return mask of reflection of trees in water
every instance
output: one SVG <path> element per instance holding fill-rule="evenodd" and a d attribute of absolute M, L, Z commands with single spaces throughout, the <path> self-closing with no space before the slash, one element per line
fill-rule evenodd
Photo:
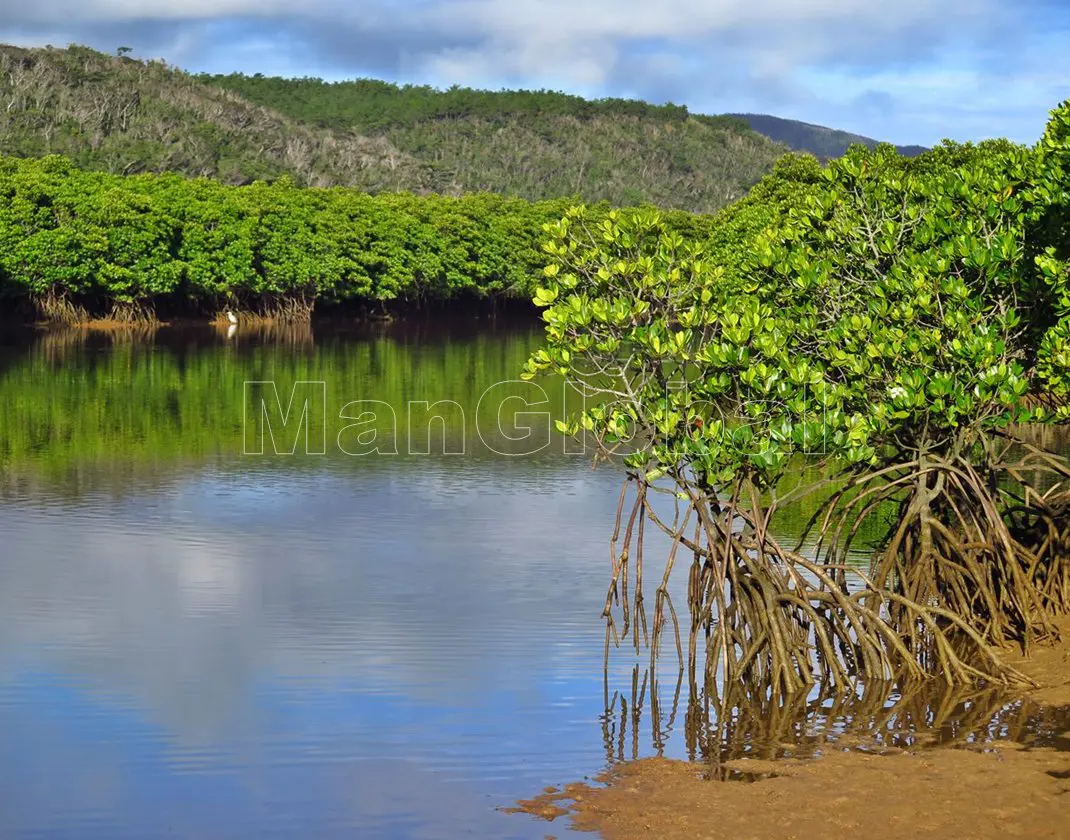
<path fill-rule="evenodd" d="M 49 363 L 61 363 L 74 359 L 87 350 L 97 351 L 116 346 L 135 345 L 146 347 L 153 345 L 163 324 L 152 322 L 104 322 L 45 329 L 37 337 L 30 352 Z M 314 342 L 312 326 L 307 322 L 273 321 L 265 320 L 251 322 L 236 326 L 225 323 L 213 323 L 209 329 L 176 330 L 160 345 L 174 347 L 175 336 L 187 339 L 194 345 L 197 338 L 211 337 L 210 344 L 221 345 L 227 343 L 254 346 L 267 344 L 291 348 L 302 346 L 311 347 Z"/>
<path fill-rule="evenodd" d="M 734 772 L 720 765 L 738 758 L 770 759 L 815 757 L 828 748 L 881 751 L 936 746 L 982 746 L 998 739 L 1038 746 L 1053 746 L 1070 727 L 1070 706 L 1046 706 L 997 688 L 978 689 L 933 682 L 910 687 L 892 682 L 868 683 L 855 694 L 829 691 L 772 699 L 732 692 L 722 696 L 685 684 L 683 668 L 667 680 L 659 676 L 656 668 L 635 664 L 628 687 L 610 692 L 608 671 L 604 683 L 605 710 L 600 720 L 607 763 L 634 760 L 652 750 L 655 755 L 663 756 L 669 737 L 682 726 L 687 759 L 709 763 L 713 774 L 726 778 Z"/>
<path fill-rule="evenodd" d="M 121 345 L 139 344 L 148 346 L 152 344 L 160 325 L 156 322 L 118 323 L 100 327 L 93 327 L 78 325 L 47 329 L 41 333 L 33 348 L 33 352 L 49 364 L 58 364 L 66 361 L 87 349 L 98 349 Z"/>
<path fill-rule="evenodd" d="M 524 454 L 545 444 L 546 454 L 554 453 L 551 418 L 563 416 L 568 395 L 562 388 L 515 382 L 535 338 L 533 325 L 482 329 L 479 323 L 456 326 L 443 319 L 442 323 L 405 325 L 240 324 L 231 336 L 229 327 L 166 326 L 157 330 L 117 329 L 110 331 L 74 329 L 27 332 L 10 338 L 0 351 L 0 470 L 74 498 L 97 483 L 107 483 L 120 492 L 137 491 L 159 471 L 189 473 L 220 459 L 237 457 L 243 452 L 245 382 L 273 380 L 285 397 L 298 382 L 327 382 L 326 437 L 333 459 L 299 459 L 301 469 L 321 469 L 325 460 L 351 470 L 367 459 L 348 458 L 337 444 L 340 433 L 354 424 L 340 410 L 352 401 L 374 400 L 374 423 L 358 430 L 380 433 L 385 453 L 395 441 L 399 452 L 464 452 L 483 458 L 499 458 L 501 452 Z"/>

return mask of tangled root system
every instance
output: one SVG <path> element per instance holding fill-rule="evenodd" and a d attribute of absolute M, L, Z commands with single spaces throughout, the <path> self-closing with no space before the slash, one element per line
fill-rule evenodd
<path fill-rule="evenodd" d="M 776 506 L 764 507 L 754 487 L 740 481 L 726 500 L 681 481 L 673 491 L 687 500 L 672 522 L 663 521 L 651 503 L 652 487 L 633 475 L 622 490 L 611 548 L 612 578 L 605 604 L 607 646 L 629 636 L 637 651 L 645 641 L 656 654 L 664 627 L 671 619 L 679 660 L 684 663 L 680 621 L 669 592 L 669 578 L 679 557 L 689 557 L 687 669 L 693 676 L 701 669 L 706 685 L 719 684 L 755 698 L 786 698 L 816 686 L 841 692 L 876 681 L 914 681 L 936 676 L 951 684 L 1029 685 L 1028 677 L 1002 663 L 992 647 L 1004 642 L 1040 638 L 1055 632 L 1050 617 L 1052 604 L 1066 596 L 1067 578 L 1060 552 L 1067 531 L 1052 532 L 1070 498 L 1056 495 L 1033 500 L 1010 525 L 970 465 L 923 461 L 873 472 L 832 496 L 818 512 L 822 540 L 814 557 L 783 547 L 769 530 Z M 899 498 L 899 513 L 893 533 L 868 570 L 848 562 L 846 551 L 863 521 L 882 504 Z M 671 546 L 656 594 L 652 634 L 648 633 L 643 593 L 644 531 L 648 525 L 669 536 Z M 620 607 L 624 633 L 618 633 L 614 613 Z M 630 488 L 633 504 L 625 517 Z"/>

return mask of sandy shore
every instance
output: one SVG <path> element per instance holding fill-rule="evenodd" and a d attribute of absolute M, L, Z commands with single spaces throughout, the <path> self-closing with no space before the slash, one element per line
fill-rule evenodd
<path fill-rule="evenodd" d="M 717 838 L 736 840 L 914 840 L 918 838 L 977 840 L 992 838 L 1070 838 L 1070 723 L 1040 745 L 997 740 L 983 749 L 931 748 L 885 756 L 831 748 L 819 760 L 737 761 L 727 763 L 749 781 L 710 781 L 705 765 L 655 758 L 620 764 L 597 780 L 598 786 L 575 784 L 520 802 L 517 809 L 549 820 L 561 819 L 582 830 L 596 831 L 608 840 L 703 840 Z M 1015 662 L 1041 685 L 1030 697 L 1051 709 L 1055 720 L 1070 721 L 1070 625 L 1067 621 L 1061 646 L 1036 650 L 1030 659 Z"/>

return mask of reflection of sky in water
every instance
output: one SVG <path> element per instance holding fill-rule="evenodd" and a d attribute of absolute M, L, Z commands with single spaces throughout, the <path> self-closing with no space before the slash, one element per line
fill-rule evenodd
<path fill-rule="evenodd" d="M 622 692 L 603 742 L 602 622 L 599 618 L 609 577 L 608 543 L 620 485 L 619 473 L 552 450 L 533 457 L 496 457 L 469 434 L 469 455 L 455 457 L 231 457 L 241 447 L 232 394 L 244 378 L 261 378 L 276 365 L 292 379 L 301 356 L 283 346 L 243 354 L 151 351 L 128 356 L 107 344 L 86 356 L 35 357 L 24 369 L 0 352 L 2 424 L 0 438 L 0 836 L 116 838 L 370 837 L 375 838 L 566 837 L 566 827 L 498 813 L 496 807 L 602 769 L 609 753 L 625 757 L 654 751 L 649 686 L 637 738 L 630 723 L 633 654 L 623 649 L 612 660 L 609 693 Z M 518 370 L 528 350 L 522 338 L 480 343 L 318 342 L 312 369 L 336 373 L 348 397 L 433 398 L 479 394 L 481 383 Z M 660 706 L 667 729 L 676 677 L 671 628 L 666 628 Z M 654 539 L 648 552 L 648 611 L 665 554 Z M 685 690 L 666 753 L 683 757 Z M 683 615 L 687 563 L 678 561 L 673 598 Z"/>
<path fill-rule="evenodd" d="M 598 617 L 607 581 L 607 540 L 620 483 L 612 469 L 593 471 L 581 459 L 460 459 L 378 459 L 341 471 L 263 469 L 239 460 L 226 469 L 180 478 L 125 500 L 92 495 L 72 504 L 40 497 L 0 508 L 0 835 L 41 832 L 49 836 L 137 837 L 360 836 L 365 837 L 566 836 L 566 828 L 494 812 L 518 797 L 602 768 L 602 625 Z M 611 688 L 630 688 L 630 658 L 623 656 Z"/>

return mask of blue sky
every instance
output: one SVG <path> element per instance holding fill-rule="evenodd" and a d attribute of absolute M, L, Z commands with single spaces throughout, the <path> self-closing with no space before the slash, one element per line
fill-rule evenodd
<path fill-rule="evenodd" d="M 753 111 L 806 120 L 897 142 L 931 144 L 944 137 L 970 141 L 998 135 L 1029 143 L 1040 135 L 1049 110 L 1070 95 L 1070 2 L 1057 0 L 656 0 L 172 0 L 0 0 L 0 40 L 27 45 L 83 43 L 108 51 L 127 44 L 141 57 L 159 57 L 191 70 L 318 76 L 334 79 L 364 76 L 448 86 L 555 88 L 590 96 L 629 96 L 682 103 L 699 112 Z"/>

